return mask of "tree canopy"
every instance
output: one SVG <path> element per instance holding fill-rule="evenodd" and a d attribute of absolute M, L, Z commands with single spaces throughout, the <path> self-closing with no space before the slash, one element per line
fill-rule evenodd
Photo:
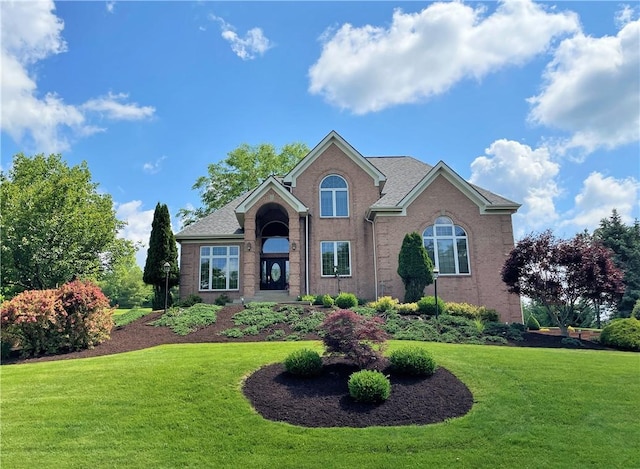
<path fill-rule="evenodd" d="M 198 178 L 192 188 L 200 193 L 202 207 L 194 209 L 181 209 L 178 213 L 184 225 L 188 225 L 222 207 L 243 193 L 256 187 L 271 175 L 284 175 L 289 171 L 309 152 L 309 148 L 303 143 L 296 142 L 284 145 L 279 152 L 272 144 L 264 143 L 254 146 L 244 143 L 228 153 L 227 158 L 217 163 L 213 163 L 208 166 L 208 174 Z"/>
<path fill-rule="evenodd" d="M 640 224 L 637 219 L 631 227 L 624 224 L 616 210 L 614 209 L 610 218 L 602 219 L 599 226 L 594 233 L 594 237 L 600 240 L 602 244 L 612 250 L 614 254 L 613 259 L 615 263 L 624 273 L 625 290 L 617 305 L 617 317 L 629 317 L 635 304 L 640 298 Z"/>
<path fill-rule="evenodd" d="M 171 301 L 171 297 L 165 289 L 167 281 L 167 275 L 164 270 L 164 265 L 166 261 L 170 264 L 168 279 L 168 286 L 170 288 L 179 284 L 178 255 L 176 241 L 172 231 L 169 211 L 167 205 L 158 203 L 155 209 L 150 236 L 149 245 L 143 276 L 143 281 L 147 284 L 154 286 L 154 292 L 153 309 L 160 309 L 164 307 L 165 294 L 169 295 L 167 300 Z"/>
<path fill-rule="evenodd" d="M 530 234 L 518 242 L 509 255 L 502 269 L 502 278 L 510 292 L 527 296 L 545 308 L 553 324 L 559 327 L 564 335 L 568 335 L 568 326 L 578 318 L 584 300 L 600 303 L 615 303 L 623 290 L 622 273 L 613 263 L 611 251 L 589 235 L 579 234 L 569 240 L 557 239 L 549 230 L 537 235 Z"/>
<path fill-rule="evenodd" d="M 125 225 L 116 218 L 111 195 L 99 193 L 86 163 L 71 167 L 67 165 L 59 154 L 27 156 L 21 153 L 14 156 L 10 171 L 1 174 L 0 229 L 2 252 L 1 272 L 4 292 L 10 295 L 24 290 L 49 289 L 78 278 L 96 279 L 105 268 L 113 264 L 130 246 L 130 242 L 116 237 L 118 230 Z"/>
<path fill-rule="evenodd" d="M 405 286 L 405 303 L 417 302 L 423 295 L 425 287 L 433 282 L 433 265 L 424 246 L 422 237 L 418 232 L 405 234 L 399 255 L 398 264 L 398 273 L 402 279 Z"/>

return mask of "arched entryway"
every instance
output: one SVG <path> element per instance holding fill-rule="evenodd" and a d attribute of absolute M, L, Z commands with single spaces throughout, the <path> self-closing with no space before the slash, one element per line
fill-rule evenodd
<path fill-rule="evenodd" d="M 256 221 L 257 244 L 260 248 L 260 290 L 288 290 L 289 286 L 289 219 L 286 210 L 276 203 L 263 206 L 257 214 Z"/>

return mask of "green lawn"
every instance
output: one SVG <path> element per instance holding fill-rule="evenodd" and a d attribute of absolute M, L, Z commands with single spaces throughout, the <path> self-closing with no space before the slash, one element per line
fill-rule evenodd
<path fill-rule="evenodd" d="M 469 414 L 461 418 L 429 426 L 322 429 L 309 429 L 265 420 L 254 412 L 240 391 L 242 378 L 264 364 L 281 361 L 288 353 L 303 346 L 321 348 L 319 342 L 249 343 L 168 345 L 119 355 L 1 367 L 1 464 L 8 468 L 196 467 L 235 468 L 329 468 L 340 467 L 411 468 L 415 467 L 506 468 L 625 468 L 640 467 L 640 353 L 585 351 L 423 343 L 441 365 L 452 371 L 470 387 L 477 402 Z M 404 343 L 391 341 L 391 348 Z"/>

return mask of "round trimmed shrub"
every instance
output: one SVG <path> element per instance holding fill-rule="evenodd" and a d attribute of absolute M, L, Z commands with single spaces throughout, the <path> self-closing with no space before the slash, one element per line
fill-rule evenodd
<path fill-rule="evenodd" d="M 640 351 L 640 320 L 632 318 L 614 320 L 602 330 L 600 337 L 600 342 L 605 345 L 623 350 Z"/>
<path fill-rule="evenodd" d="M 425 314 L 431 316 L 435 316 L 436 312 L 436 301 L 434 296 L 427 296 L 422 298 L 417 302 L 418 310 L 419 314 Z M 444 301 L 440 298 L 438 298 L 438 314 L 442 315 L 446 313 L 446 305 Z"/>
<path fill-rule="evenodd" d="M 322 303 L 324 307 L 333 307 L 335 303 L 334 299 L 330 296 L 330 295 L 326 294 L 322 296 Z"/>
<path fill-rule="evenodd" d="M 373 370 L 362 370 L 351 374 L 348 383 L 349 392 L 351 397 L 358 402 L 373 403 L 383 402 L 389 398 L 391 391 L 391 385 L 390 381 L 384 374 L 379 371 Z"/>
<path fill-rule="evenodd" d="M 389 358 L 391 365 L 393 371 L 397 373 L 415 376 L 431 376 L 435 372 L 436 366 L 436 362 L 430 353 L 423 348 L 415 346 L 410 346 L 396 349 L 390 354 Z"/>
<path fill-rule="evenodd" d="M 286 371 L 292 374 L 300 376 L 313 376 L 319 374 L 322 368 L 322 361 L 320 355 L 315 351 L 308 349 L 300 349 L 293 352 L 286 357 L 284 364 Z"/>
<path fill-rule="evenodd" d="M 349 309 L 354 307 L 358 305 L 358 301 L 357 296 L 351 293 L 346 293 L 344 292 L 339 294 L 335 300 L 335 305 L 342 309 Z"/>

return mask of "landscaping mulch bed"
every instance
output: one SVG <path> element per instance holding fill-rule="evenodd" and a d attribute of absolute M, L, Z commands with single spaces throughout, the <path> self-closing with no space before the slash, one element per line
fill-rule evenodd
<path fill-rule="evenodd" d="M 326 360 L 323 373 L 318 377 L 306 379 L 296 377 L 285 372 L 281 364 L 267 365 L 248 377 L 243 386 L 243 391 L 256 410 L 267 419 L 309 427 L 353 427 L 419 425 L 439 422 L 466 414 L 473 406 L 473 396 L 466 386 L 450 372 L 443 368 L 438 368 L 432 377 L 424 378 L 397 377 L 391 374 L 392 390 L 390 398 L 383 403 L 375 405 L 358 403 L 349 397 L 347 385 L 349 375 L 356 370 L 355 366 L 338 359 Z M 177 335 L 166 327 L 156 327 L 148 324 L 161 316 L 163 312 L 154 312 L 126 326 L 114 329 L 109 340 L 91 349 L 63 354 L 27 359 L 16 357 L 3 360 L 3 364 L 24 363 L 94 357 L 144 349 L 162 344 L 183 343 L 246 342 L 264 341 L 272 331 L 265 331 L 259 334 L 237 338 L 228 338 L 218 333 L 234 326 L 232 316 L 244 308 L 240 305 L 230 305 L 219 311 L 216 323 L 185 336 Z M 529 332 L 524 334 L 524 341 L 509 343 L 512 346 L 559 348 L 607 349 L 596 343 L 582 340 L 580 347 L 562 344 L 562 337 Z M 313 333 L 300 339 L 319 339 Z M 278 325 L 288 333 L 287 327 Z"/>

